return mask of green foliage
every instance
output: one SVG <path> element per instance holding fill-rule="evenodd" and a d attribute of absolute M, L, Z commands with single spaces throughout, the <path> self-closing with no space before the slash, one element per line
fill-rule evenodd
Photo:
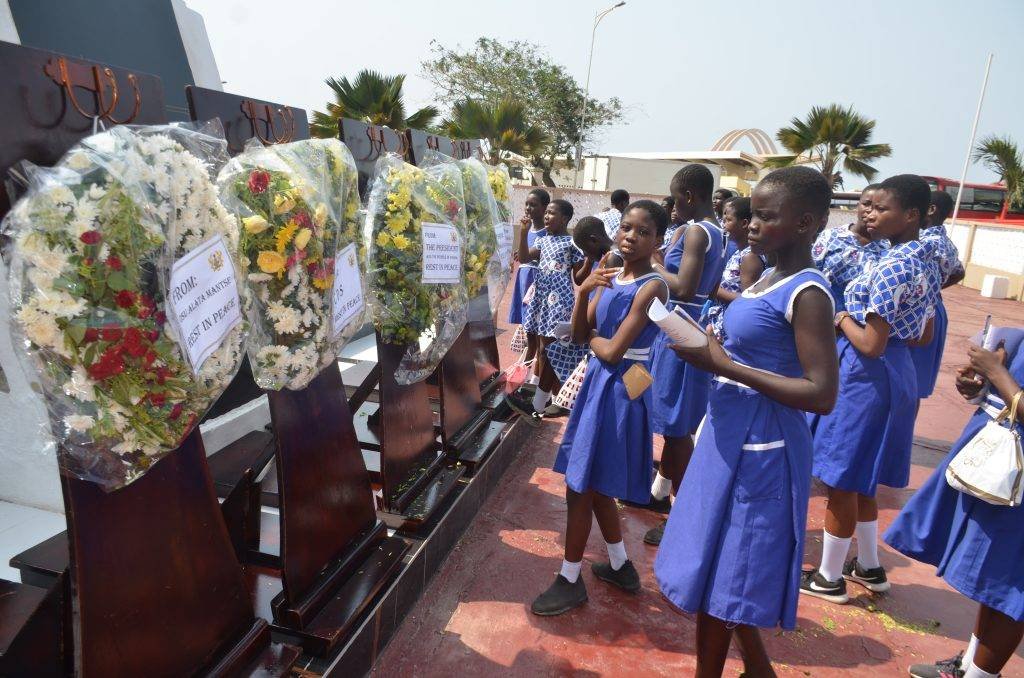
<path fill-rule="evenodd" d="M 1024 159 L 1017 144 L 1008 136 L 988 135 L 978 142 L 973 151 L 971 159 L 975 162 L 980 162 L 988 169 L 999 175 L 1001 183 L 1005 184 L 1007 188 L 1007 200 L 1010 205 L 1017 206 L 1024 204 Z"/>
<path fill-rule="evenodd" d="M 442 132 L 454 139 L 487 139 L 490 146 L 489 163 L 498 164 L 501 152 L 509 152 L 527 157 L 536 152 L 542 152 L 548 140 L 542 129 L 529 123 L 526 108 L 523 103 L 506 98 L 496 104 L 472 99 L 466 99 L 453 105 L 450 116 L 441 125 Z"/>
<path fill-rule="evenodd" d="M 387 76 L 375 71 L 363 69 L 359 72 L 352 82 L 347 77 L 326 79 L 326 83 L 332 91 L 334 100 L 326 104 L 326 112 L 314 111 L 310 129 L 312 136 L 320 138 L 338 137 L 338 120 L 345 117 L 377 125 L 383 125 L 396 130 L 403 130 L 407 128 L 428 129 L 438 116 L 439 112 L 434 106 L 426 106 L 407 116 L 403 98 L 404 75 Z"/>
<path fill-rule="evenodd" d="M 522 102 L 527 123 L 546 133 L 546 140 L 530 152 L 531 160 L 541 168 L 547 185 L 554 185 L 551 174 L 555 161 L 562 158 L 572 161 L 575 146 L 580 137 L 580 113 L 584 96 L 583 89 L 564 67 L 553 62 L 536 44 L 520 41 L 505 43 L 489 38 L 479 38 L 470 50 L 450 49 L 436 42 L 432 43 L 433 58 L 422 64 L 423 74 L 437 89 L 438 101 L 454 111 L 468 100 L 477 100 L 498 108 L 505 101 Z M 586 128 L 583 137 L 584 147 L 593 142 L 602 130 L 622 120 L 623 108 L 618 97 L 600 101 L 589 97 Z"/>
<path fill-rule="evenodd" d="M 867 161 L 890 156 L 892 151 L 889 144 L 870 144 L 872 134 L 876 123 L 856 112 L 852 107 L 844 107 L 838 104 L 831 104 L 825 107 L 814 106 L 805 119 L 793 118 L 788 127 L 780 128 L 775 137 L 792 154 L 770 158 L 765 165 L 769 167 L 781 167 L 808 161 L 817 166 L 834 187 L 842 187 L 844 178 L 839 170 L 840 161 L 845 172 L 871 180 L 878 171 Z"/>

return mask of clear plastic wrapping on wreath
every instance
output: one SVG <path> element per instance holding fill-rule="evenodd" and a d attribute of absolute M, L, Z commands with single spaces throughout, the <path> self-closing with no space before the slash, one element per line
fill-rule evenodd
<path fill-rule="evenodd" d="M 512 253 L 514 233 L 512 224 L 511 181 L 507 168 L 503 163 L 496 166 L 480 163 L 485 168 L 489 185 L 496 209 L 496 218 L 493 224 L 496 240 L 495 252 L 488 264 L 487 273 L 488 297 L 492 314 L 497 312 L 497 309 L 511 279 L 512 267 Z"/>
<path fill-rule="evenodd" d="M 465 209 L 461 170 L 455 162 L 443 162 L 421 169 L 404 162 L 398 155 L 388 153 L 377 161 L 367 207 L 365 234 L 368 245 L 367 279 L 374 324 L 384 342 L 408 347 L 395 376 L 398 383 L 407 384 L 423 380 L 431 374 L 465 327 L 467 315 L 467 296 L 463 260 L 466 240 Z"/>
<path fill-rule="evenodd" d="M 365 322 L 365 297 L 360 263 L 365 252 L 357 213 L 359 202 L 355 163 L 347 148 L 338 139 L 315 139 L 265 147 L 255 139 L 223 168 L 217 180 L 223 203 L 238 216 L 240 234 L 239 267 L 252 298 L 248 352 L 255 379 L 260 387 L 273 390 L 288 389 L 297 390 L 306 387 L 321 370 L 334 362 L 339 351 Z"/>
<path fill-rule="evenodd" d="M 183 125 L 140 127 L 120 126 L 80 141 L 52 169 L 23 165 L 19 169 L 29 182 L 27 194 L 13 206 L 3 224 L 8 243 L 12 335 L 25 350 L 25 360 L 39 375 L 53 433 L 58 442 L 61 471 L 115 490 L 140 477 L 153 463 L 180 445 L 236 374 L 244 348 L 246 295 L 232 264 L 238 254 L 235 221 L 219 201 L 213 178 L 227 158 L 224 137 L 217 124 L 199 129 Z"/>

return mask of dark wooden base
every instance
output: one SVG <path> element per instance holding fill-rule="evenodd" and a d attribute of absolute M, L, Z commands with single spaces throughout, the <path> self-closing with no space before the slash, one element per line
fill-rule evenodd
<path fill-rule="evenodd" d="M 19 571 L 20 577 L 22 583 L 46 589 L 52 587 L 60 575 L 66 571 L 70 560 L 68 547 L 67 532 L 63 531 L 12 557 L 8 564 Z"/>
<path fill-rule="evenodd" d="M 273 568 L 280 568 L 280 517 L 277 513 L 261 510 L 259 517 L 259 527 L 260 533 L 258 548 L 249 549 L 244 559 L 245 562 Z"/>
<path fill-rule="evenodd" d="M 410 544 L 398 537 L 387 537 L 382 524 L 380 532 L 376 530 L 369 548 L 355 549 L 332 570 L 340 576 L 327 576 L 323 586 L 317 588 L 321 597 L 319 610 L 313 612 L 308 596 L 303 602 L 309 606 L 302 610 L 284 610 L 282 618 L 275 620 L 274 606 L 280 606 L 283 597 L 280 571 L 260 566 L 247 567 L 247 575 L 255 602 L 257 615 L 270 621 L 275 638 L 301 646 L 310 655 L 321 657 L 328 655 L 347 637 L 353 625 L 378 594 L 394 577 Z M 305 623 L 292 624 L 287 621 L 302 621 L 299 617 L 305 618 Z"/>
<path fill-rule="evenodd" d="M 487 393 L 482 395 L 481 407 L 490 410 L 495 410 L 500 407 L 504 400 L 504 377 L 496 383 L 494 388 L 490 389 Z"/>
<path fill-rule="evenodd" d="M 56 580 L 49 589 L 25 584 L 20 584 L 0 579 L 0 676 L 29 676 L 48 678 L 65 675 L 64 628 L 62 609 L 64 590 L 63 580 Z"/>
<path fill-rule="evenodd" d="M 486 425 L 476 431 L 473 437 L 460 446 L 459 462 L 467 468 L 467 475 L 471 477 L 475 473 L 476 469 L 498 445 L 507 426 L 505 422 L 488 420 Z"/>
<path fill-rule="evenodd" d="M 214 664 L 199 673 L 208 678 L 229 678 L 237 676 L 248 676 L 254 678 L 262 678 L 272 676 L 286 676 L 291 674 L 291 668 L 301 655 L 301 651 L 297 646 L 272 642 L 269 624 L 264 619 L 257 619 L 240 640 L 231 643 L 222 657 Z"/>
<path fill-rule="evenodd" d="M 413 534 L 429 521 L 434 514 L 456 488 L 465 471 L 465 467 L 457 466 L 443 466 L 424 483 L 422 488 L 410 502 L 404 511 L 399 512 L 387 511 L 378 511 L 378 517 L 386 524 L 393 529 Z"/>
<path fill-rule="evenodd" d="M 490 494 L 499 484 L 503 474 L 533 431 L 526 423 L 515 419 L 506 426 L 505 434 L 496 448 L 479 466 L 474 477 L 460 481 L 451 498 L 424 527 L 425 531 L 419 538 L 411 537 L 412 547 L 400 572 L 388 589 L 366 610 L 345 641 L 329 659 L 313 659 L 306 667 L 309 671 L 337 677 L 367 674 L 432 579 Z"/>

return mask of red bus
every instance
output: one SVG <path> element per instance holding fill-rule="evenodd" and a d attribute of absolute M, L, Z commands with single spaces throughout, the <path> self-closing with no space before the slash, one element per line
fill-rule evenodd
<path fill-rule="evenodd" d="M 965 183 L 958 218 L 971 221 L 990 221 L 1020 225 L 1024 225 L 1024 206 L 1009 206 L 1006 202 L 1006 187 L 999 184 L 987 184 Z M 922 176 L 934 190 L 944 190 L 955 198 L 959 187 L 959 181 L 940 177 Z"/>

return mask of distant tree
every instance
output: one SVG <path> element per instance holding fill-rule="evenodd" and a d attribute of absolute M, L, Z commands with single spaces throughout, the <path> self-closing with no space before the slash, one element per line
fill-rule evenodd
<path fill-rule="evenodd" d="M 352 82 L 347 77 L 326 79 L 326 83 L 333 93 L 333 101 L 327 103 L 325 112 L 315 111 L 310 129 L 314 137 L 329 138 L 338 136 L 338 120 L 343 117 L 401 130 L 408 128 L 425 129 L 431 126 L 439 115 L 438 109 L 433 106 L 423 107 L 407 117 L 402 92 L 405 75 L 385 76 L 378 72 L 364 69 L 359 72 Z"/>
<path fill-rule="evenodd" d="M 573 160 L 575 147 L 581 135 L 579 116 L 584 96 L 582 87 L 562 66 L 553 62 L 536 44 L 519 41 L 505 43 L 489 38 L 479 38 L 470 50 L 450 49 L 436 42 L 432 43 L 433 58 L 422 64 L 423 74 L 436 88 L 437 98 L 442 105 L 452 108 L 468 99 L 479 100 L 496 106 L 505 99 L 523 103 L 526 122 L 542 130 L 547 141 L 531 151 L 531 159 L 542 171 L 544 183 L 553 187 L 552 169 L 558 159 Z M 584 147 L 590 147 L 602 131 L 622 120 L 623 108 L 620 100 L 614 97 L 604 101 L 589 97 L 586 128 L 582 135 Z"/>
<path fill-rule="evenodd" d="M 770 167 L 778 167 L 807 162 L 817 166 L 834 187 L 842 187 L 843 176 L 839 169 L 840 165 L 847 173 L 860 176 L 870 181 L 878 171 L 866 161 L 890 156 L 892 151 L 890 144 L 871 144 L 871 138 L 876 122 L 857 113 L 852 107 L 843 107 L 837 103 L 824 107 L 813 107 L 805 119 L 793 118 L 789 126 L 781 128 L 775 137 L 791 154 L 769 159 L 765 164 Z"/>
<path fill-rule="evenodd" d="M 445 119 L 441 125 L 442 132 L 454 139 L 487 139 L 490 147 L 490 162 L 496 165 L 500 160 L 504 151 L 526 157 L 536 152 L 542 151 L 548 140 L 540 128 L 528 122 L 526 108 L 522 102 L 506 99 L 494 104 L 484 101 L 467 99 L 454 105 L 449 118 Z"/>
<path fill-rule="evenodd" d="M 973 151 L 971 159 L 975 162 L 980 162 L 988 169 L 999 175 L 999 181 L 1007 187 L 1006 197 L 1004 201 L 1004 211 L 1010 207 L 1024 204 L 1024 159 L 1016 143 L 1008 136 L 989 135 L 978 142 Z"/>

